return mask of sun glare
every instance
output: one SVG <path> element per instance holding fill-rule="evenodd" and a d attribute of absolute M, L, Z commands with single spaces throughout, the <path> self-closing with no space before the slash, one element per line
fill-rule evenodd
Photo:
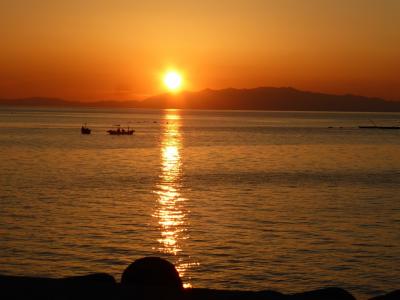
<path fill-rule="evenodd" d="M 164 84 L 168 90 L 172 92 L 176 92 L 180 90 L 182 86 L 182 75 L 176 71 L 168 71 L 165 75 L 163 79 Z"/>

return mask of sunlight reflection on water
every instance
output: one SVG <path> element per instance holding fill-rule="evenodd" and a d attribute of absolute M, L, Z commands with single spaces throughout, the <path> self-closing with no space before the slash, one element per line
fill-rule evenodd
<path fill-rule="evenodd" d="M 158 251 L 175 256 L 179 254 L 182 250 L 181 241 L 189 238 L 187 227 L 187 213 L 184 207 L 185 198 L 181 194 L 182 161 L 181 157 L 182 137 L 180 130 L 181 124 L 181 119 L 178 111 L 172 110 L 167 110 L 165 115 L 166 123 L 162 134 L 161 147 L 161 156 L 162 166 L 159 183 L 155 192 L 158 196 L 158 206 L 154 215 L 158 220 L 160 226 L 161 236 L 158 240 L 160 244 Z M 185 273 L 195 263 L 184 263 L 181 259 L 175 265 L 182 278 Z M 185 282 L 184 287 L 190 287 L 191 283 Z"/>
<path fill-rule="evenodd" d="M 268 289 L 291 293 L 331 286 L 339 286 L 347 289 L 360 299 L 368 299 L 400 286 L 400 269 L 396 268 L 400 255 L 400 205 L 398 193 L 400 184 L 400 132 L 359 130 L 358 125 L 368 123 L 368 119 L 379 120 L 380 124 L 393 124 L 400 120 L 400 114 L 354 113 L 188 111 L 72 109 L 1 108 L 0 117 L 0 274 L 51 277 L 77 276 L 95 272 L 106 272 L 118 279 L 126 266 L 137 258 L 156 255 L 167 259 L 177 267 L 184 282 L 198 288 L 249 290 Z M 123 124 L 134 123 L 135 135 L 115 137 L 106 135 L 105 130 L 117 122 Z M 94 131 L 88 136 L 81 135 L 79 129 L 86 120 Z"/>

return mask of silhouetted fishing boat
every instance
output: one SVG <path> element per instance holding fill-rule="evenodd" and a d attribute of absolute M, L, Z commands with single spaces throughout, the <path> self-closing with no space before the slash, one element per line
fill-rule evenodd
<path fill-rule="evenodd" d="M 114 129 L 111 129 L 106 132 L 110 134 L 111 135 L 134 135 L 132 134 L 136 131 L 134 130 L 129 128 L 129 127 L 126 129 L 120 127 L 120 125 L 114 125 L 118 128 Z"/>
<path fill-rule="evenodd" d="M 81 128 L 81 134 L 91 134 L 91 129 L 86 126 L 86 122 L 85 125 L 84 124 Z"/>

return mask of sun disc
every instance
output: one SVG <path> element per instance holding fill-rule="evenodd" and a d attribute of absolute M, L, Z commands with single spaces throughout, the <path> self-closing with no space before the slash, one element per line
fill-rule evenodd
<path fill-rule="evenodd" d="M 175 71 L 170 71 L 166 73 L 164 77 L 164 84 L 168 90 L 173 91 L 177 91 L 181 88 L 182 84 L 182 75 Z"/>

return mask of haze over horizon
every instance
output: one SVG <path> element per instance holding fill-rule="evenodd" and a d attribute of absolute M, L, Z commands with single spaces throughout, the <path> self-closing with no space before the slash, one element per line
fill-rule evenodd
<path fill-rule="evenodd" d="M 337 94 L 351 94 L 395 100 L 400 100 L 400 78 L 397 73 L 400 68 L 400 2 L 395 0 L 305 1 L 250 1 L 220 2 L 206 1 L 199 3 L 180 1 L 151 1 L 144 3 L 120 0 L 111 2 L 105 1 L 61 1 L 5 0 L 0 3 L 0 33 L 3 38 L 0 53 L 0 98 L 20 98 L 36 96 L 93 101 L 106 99 L 121 100 L 139 100 L 165 92 L 160 78 L 167 69 L 174 68 L 183 74 L 185 90 L 196 91 L 205 89 L 244 88 L 254 88 L 260 86 L 292 86 L 301 90 Z"/>

